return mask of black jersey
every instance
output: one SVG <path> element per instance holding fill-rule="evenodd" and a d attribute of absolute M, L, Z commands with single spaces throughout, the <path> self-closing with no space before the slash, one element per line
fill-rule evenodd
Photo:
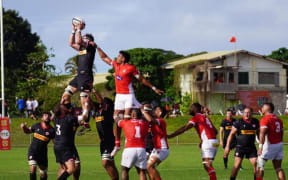
<path fill-rule="evenodd" d="M 108 107 L 107 111 L 99 108 L 99 104 L 96 103 L 95 106 L 96 106 L 95 110 L 93 114 L 93 118 L 94 118 L 96 122 L 96 126 L 101 143 L 106 142 L 108 143 L 113 142 L 114 144 L 115 138 L 113 132 L 113 125 L 114 121 L 113 114 L 113 107 Z"/>
<path fill-rule="evenodd" d="M 89 75 L 93 75 L 92 69 L 93 69 L 94 60 L 96 49 L 95 47 L 90 44 L 86 47 L 81 47 L 79 53 L 78 66 L 78 70 L 77 68 L 78 75 L 83 75 L 81 74 Z"/>
<path fill-rule="evenodd" d="M 246 121 L 242 118 L 233 123 L 233 127 L 237 129 L 237 147 L 254 147 L 255 145 L 255 137 L 256 133 L 259 128 L 259 122 L 257 119 L 253 118 L 252 118 L 251 122 Z"/>
<path fill-rule="evenodd" d="M 55 136 L 55 131 L 53 127 L 49 125 L 50 126 L 44 127 L 44 126 L 43 122 L 40 123 L 38 123 L 34 124 L 31 128 L 32 133 L 33 131 L 33 139 L 29 149 L 29 153 L 30 152 L 47 153 L 47 146 L 50 140 L 54 138 Z"/>
<path fill-rule="evenodd" d="M 146 149 L 145 147 L 146 151 L 146 152 L 151 153 L 154 147 L 153 140 L 152 141 L 153 135 L 152 131 L 151 127 L 152 129 L 152 125 L 150 122 L 149 126 L 148 133 L 146 137 Z"/>
<path fill-rule="evenodd" d="M 231 131 L 233 123 L 237 120 L 233 118 L 231 120 L 227 120 L 227 119 L 222 120 L 220 127 L 222 127 L 224 130 L 224 141 L 227 141 L 229 135 Z"/>
<path fill-rule="evenodd" d="M 54 147 L 72 147 L 74 146 L 75 134 L 76 131 L 78 126 L 79 126 L 78 121 L 76 116 L 72 115 L 65 115 L 67 116 L 56 118 L 54 119 L 55 131 L 55 138 Z"/>

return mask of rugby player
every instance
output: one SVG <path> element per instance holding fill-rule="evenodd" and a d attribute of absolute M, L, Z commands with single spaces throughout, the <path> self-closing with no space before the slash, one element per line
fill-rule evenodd
<path fill-rule="evenodd" d="M 148 133 L 149 123 L 149 121 L 143 119 L 142 116 L 141 111 L 138 109 L 132 109 L 131 115 L 131 119 L 127 119 L 121 120 L 118 121 L 118 126 L 123 129 L 125 135 L 126 141 L 124 150 L 122 154 L 121 166 L 122 172 L 122 180 L 128 180 L 129 178 L 129 170 L 134 166 L 135 166 L 139 175 L 139 179 L 142 180 L 146 180 L 146 176 L 145 171 L 146 173 L 147 162 L 145 146 L 145 140 Z M 147 113 L 145 112 L 147 111 L 143 110 L 143 114 Z"/>
<path fill-rule="evenodd" d="M 55 128 L 54 151 L 56 157 L 56 161 L 59 165 L 58 180 L 65 180 L 72 174 L 74 175 L 73 179 L 79 179 L 80 173 L 80 161 L 78 153 L 74 143 L 75 137 L 75 133 L 78 126 L 79 126 L 77 117 L 73 114 L 73 110 L 71 106 L 66 107 L 65 105 L 61 104 L 56 107 L 54 111 L 55 115 L 54 122 Z"/>
<path fill-rule="evenodd" d="M 113 118 L 114 104 L 112 100 L 106 97 L 103 99 L 94 89 L 91 90 L 99 103 L 92 103 L 94 104 L 92 109 L 93 111 L 92 116 L 95 120 L 96 122 L 96 126 L 100 140 L 100 149 L 102 160 L 102 165 L 105 169 L 112 180 L 118 180 L 119 178 L 119 174 L 114 161 L 114 157 L 111 156 L 111 153 L 114 148 L 115 144 L 115 138 L 113 132 L 113 128 L 114 120 Z"/>
<path fill-rule="evenodd" d="M 262 112 L 264 116 L 260 121 L 259 145 L 258 153 L 257 166 L 257 176 L 256 180 L 262 180 L 262 179 L 264 175 L 264 166 L 267 160 L 272 160 L 273 165 L 279 180 L 283 180 L 285 179 L 285 175 L 284 171 L 281 166 L 283 158 L 283 135 L 284 133 L 283 128 L 283 124 L 282 120 L 278 118 L 274 113 L 273 115 L 274 109 L 274 105 L 271 103 L 264 103 L 262 107 Z"/>
<path fill-rule="evenodd" d="M 48 112 L 44 112 L 42 116 L 42 121 L 43 122 L 34 124 L 32 127 L 27 127 L 27 123 L 21 123 L 21 128 L 23 129 L 24 133 L 28 134 L 33 133 L 33 139 L 28 151 L 28 162 L 30 166 L 30 180 L 36 180 L 36 171 L 37 165 L 38 165 L 40 172 L 40 179 L 43 180 L 47 180 L 47 171 L 48 165 L 47 150 L 47 146 L 50 140 L 55 138 L 55 132 L 54 128 L 50 125 L 50 120 L 51 114 Z"/>
<path fill-rule="evenodd" d="M 91 89 L 93 85 L 93 70 L 92 72 L 96 50 L 97 45 L 94 42 L 94 37 L 90 34 L 81 35 L 81 31 L 85 26 L 85 22 L 80 22 L 78 26 L 72 25 L 72 32 L 69 41 L 69 45 L 74 49 L 79 52 L 78 62 L 77 75 L 74 79 L 72 79 L 62 95 L 61 104 L 67 104 L 71 103 L 71 96 L 80 90 L 80 100 L 83 110 L 82 114 L 78 117 L 79 121 L 83 120 L 85 121 L 89 121 L 88 115 L 90 108 L 89 104 L 90 96 Z M 85 125 L 89 128 L 89 123 Z M 75 38 L 75 33 L 76 34 L 76 41 Z M 77 29 L 77 34 L 76 32 Z"/>
<path fill-rule="evenodd" d="M 200 138 L 201 138 L 201 142 L 198 147 L 201 147 L 202 155 L 202 163 L 210 178 L 210 180 L 217 180 L 216 173 L 213 167 L 212 163 L 216 155 L 218 148 L 219 144 L 217 138 L 216 140 L 217 131 L 210 119 L 203 114 L 201 114 L 201 112 L 202 106 L 198 103 L 193 103 L 190 109 L 190 115 L 195 116 L 191 118 L 187 124 L 180 128 L 170 135 L 166 136 L 169 138 L 172 138 L 179 135 L 192 128 L 193 127 L 195 127 Z"/>
<path fill-rule="evenodd" d="M 151 118 L 155 118 L 154 123 L 150 124 L 152 125 L 151 129 L 152 133 L 152 137 L 154 148 L 150 156 L 149 157 L 147 164 L 147 170 L 149 174 L 150 179 L 153 180 L 161 180 L 160 174 L 159 173 L 156 168 L 156 166 L 157 166 L 167 158 L 169 154 L 169 148 L 167 140 L 167 135 L 166 124 L 165 120 L 162 119 L 162 110 L 160 106 L 155 107 L 153 112 L 153 116 L 152 117 L 152 112 L 150 113 L 149 105 L 148 108 L 146 105 L 146 111 L 149 111 L 148 112 L 144 114 L 145 119 L 152 122 Z"/>
<path fill-rule="evenodd" d="M 226 118 L 221 122 L 220 129 L 220 145 L 224 150 L 225 148 L 227 143 L 227 139 L 229 135 L 232 128 L 233 123 L 236 121 L 232 116 L 232 110 L 228 109 L 226 112 Z M 230 147 L 230 150 L 235 148 L 236 144 L 236 139 L 235 136 L 232 140 Z M 227 169 L 228 159 L 228 155 L 227 157 L 223 157 L 224 165 L 225 169 Z M 224 133 L 224 138 L 223 136 Z"/>
<path fill-rule="evenodd" d="M 232 129 L 228 137 L 227 143 L 224 152 L 224 158 L 227 158 L 230 150 L 231 144 L 236 133 L 237 135 L 236 141 L 237 141 L 235 153 L 234 166 L 231 172 L 230 180 L 235 180 L 243 159 L 245 157 L 249 160 L 253 167 L 254 171 L 254 180 L 256 177 L 256 168 L 257 154 L 257 150 L 255 146 L 255 137 L 259 132 L 259 121 L 251 116 L 253 112 L 252 109 L 248 107 L 246 107 L 243 113 L 244 113 L 243 117 L 239 119 L 233 123 Z"/>

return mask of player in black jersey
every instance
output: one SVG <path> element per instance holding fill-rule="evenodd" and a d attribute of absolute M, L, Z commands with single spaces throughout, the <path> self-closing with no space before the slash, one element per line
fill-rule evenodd
<path fill-rule="evenodd" d="M 47 146 L 50 140 L 54 138 L 55 137 L 55 133 L 54 129 L 50 124 L 50 117 L 51 117 L 50 113 L 46 112 L 42 114 L 42 121 L 43 122 L 34 124 L 33 126 L 28 128 L 26 123 L 21 123 L 21 127 L 26 134 L 34 133 L 33 135 L 33 139 L 28 151 L 28 162 L 30 166 L 30 180 L 36 180 L 36 171 L 37 165 L 38 165 L 40 172 L 40 179 L 43 180 L 47 180 L 47 171 L 48 165 L 47 150 Z"/>
<path fill-rule="evenodd" d="M 232 116 L 232 110 L 228 109 L 226 112 L 226 118 L 223 120 L 222 121 L 220 127 L 220 138 L 220 145 L 225 149 L 227 142 L 228 137 L 232 128 L 233 123 L 236 121 Z M 235 148 L 236 144 L 236 139 L 235 136 L 232 140 L 230 147 L 230 150 Z M 226 170 L 227 169 L 228 157 L 227 155 L 227 157 L 223 157 L 224 162 L 224 166 Z M 224 133 L 224 138 L 223 136 Z"/>
<path fill-rule="evenodd" d="M 79 126 L 77 117 L 73 114 L 73 109 L 71 108 L 68 109 L 66 106 L 61 104 L 56 107 L 54 111 L 55 115 L 54 121 L 55 131 L 54 147 L 54 151 L 56 158 L 56 162 L 60 164 L 59 165 L 58 180 L 63 180 L 67 178 L 72 174 L 76 173 L 77 169 L 75 162 L 77 159 L 77 155 L 79 161 L 79 156 L 75 146 L 74 139 L 75 141 L 75 133 L 78 126 Z"/>
<path fill-rule="evenodd" d="M 112 180 L 118 180 L 119 178 L 119 174 L 114 161 L 114 157 L 111 156 L 111 152 L 113 151 L 115 144 L 115 137 L 113 133 L 113 128 L 114 120 L 113 116 L 114 110 L 114 104 L 112 100 L 106 97 L 104 99 L 94 90 L 96 89 L 92 89 L 94 95 L 99 103 L 94 102 L 92 108 L 92 115 L 96 122 L 96 126 L 100 140 L 100 150 L 102 158 L 102 165 L 106 170 Z"/>
<path fill-rule="evenodd" d="M 256 118 L 252 118 L 252 109 L 247 107 L 244 109 L 244 113 L 243 117 L 233 123 L 232 129 L 229 135 L 224 153 L 224 157 L 228 157 L 232 140 L 236 133 L 237 135 L 236 139 L 237 141 L 235 155 L 234 166 L 232 170 L 230 180 L 235 180 L 239 169 L 243 159 L 245 157 L 249 160 L 252 165 L 254 169 L 254 180 L 256 177 L 256 168 L 257 154 L 257 150 L 255 146 L 255 136 L 258 135 L 259 131 L 259 122 Z"/>
<path fill-rule="evenodd" d="M 72 25 L 72 33 L 70 37 L 69 43 L 71 47 L 79 52 L 78 61 L 77 75 L 69 84 L 62 96 L 61 104 L 67 104 L 71 103 L 71 96 L 78 91 L 81 91 L 80 95 L 80 99 L 83 111 L 82 114 L 77 119 L 81 120 L 89 121 L 88 116 L 90 108 L 89 103 L 90 99 L 90 95 L 91 89 L 93 85 L 93 70 L 92 72 L 93 67 L 96 49 L 97 45 L 94 42 L 94 37 L 90 34 L 86 34 L 83 36 L 81 36 L 81 30 L 85 28 L 85 24 L 81 23 L 77 26 Z M 75 32 L 77 35 L 75 40 Z M 86 125 L 89 127 L 89 124 Z M 77 29 L 77 33 L 76 32 Z"/>

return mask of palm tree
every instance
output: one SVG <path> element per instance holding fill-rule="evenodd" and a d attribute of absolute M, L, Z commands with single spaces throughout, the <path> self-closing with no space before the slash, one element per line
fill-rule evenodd
<path fill-rule="evenodd" d="M 67 60 L 64 66 L 65 68 L 65 72 L 69 72 L 68 73 L 73 75 L 77 73 L 78 64 L 79 56 L 80 55 L 76 55 L 72 57 Z"/>

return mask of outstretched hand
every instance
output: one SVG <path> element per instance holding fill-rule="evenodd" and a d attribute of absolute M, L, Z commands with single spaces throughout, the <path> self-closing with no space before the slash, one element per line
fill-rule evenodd
<path fill-rule="evenodd" d="M 157 89 L 156 88 L 155 93 L 159 95 L 164 95 L 165 93 L 165 92 L 159 89 Z"/>

